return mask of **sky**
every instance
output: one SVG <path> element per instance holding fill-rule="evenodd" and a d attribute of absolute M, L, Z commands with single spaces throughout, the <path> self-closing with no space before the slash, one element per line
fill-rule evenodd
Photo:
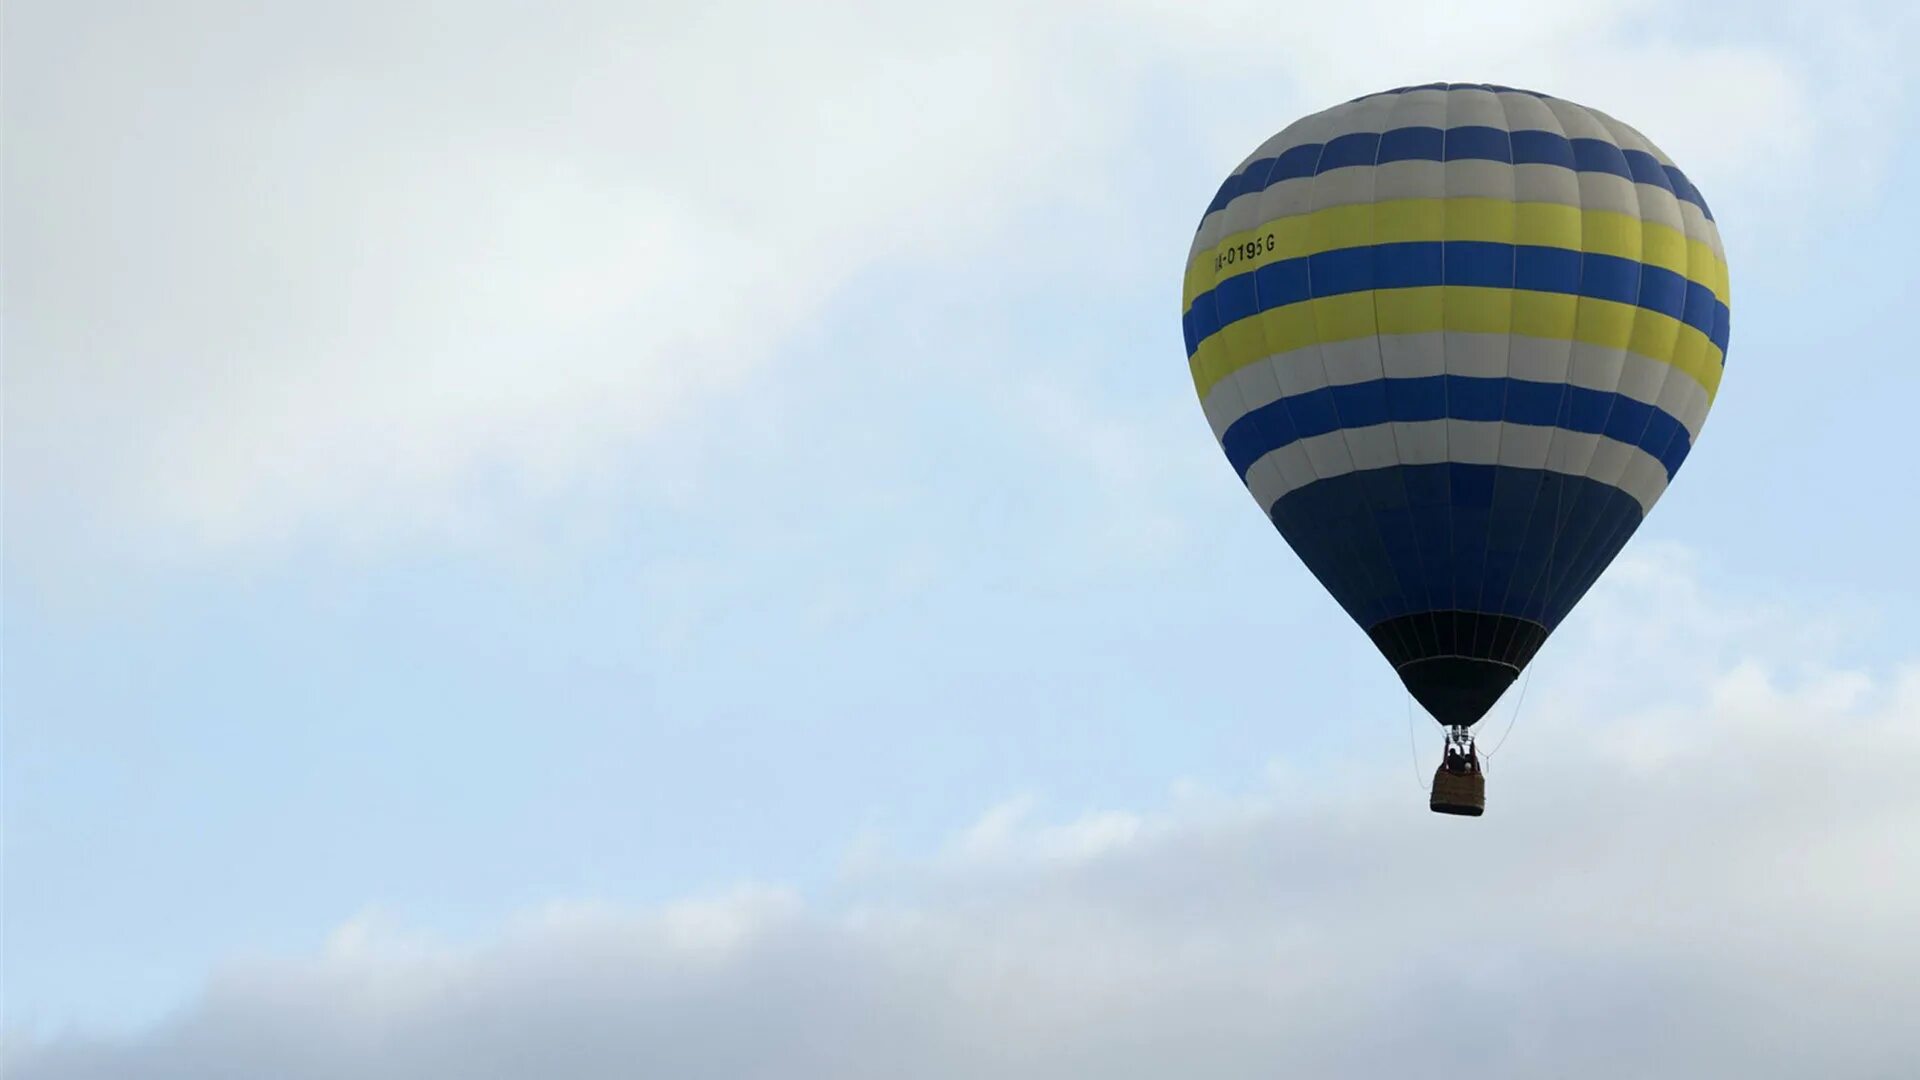
<path fill-rule="evenodd" d="M 4 28 L 4 1073 L 15 1078 L 1396 1075 L 1453 1045 L 1486 1076 L 1910 1076 L 1920 1069 L 1919 982 L 1920 571 L 1910 556 L 1920 499 L 1899 467 L 1920 377 L 1906 352 L 1920 222 L 1919 16 L 1909 4 L 1351 3 L 1324 10 L 1270 4 L 688 5 L 10 3 Z M 1422 789 L 1439 744 L 1378 655 L 1274 534 L 1218 455 L 1184 369 L 1177 293 L 1192 228 L 1227 170 L 1294 117 L 1373 90 L 1446 78 L 1531 86 L 1632 122 L 1678 161 L 1714 205 L 1733 273 L 1732 343 L 1717 408 L 1671 492 L 1489 721 L 1514 733 L 1489 762 L 1489 816 L 1470 823 L 1428 814 Z"/>

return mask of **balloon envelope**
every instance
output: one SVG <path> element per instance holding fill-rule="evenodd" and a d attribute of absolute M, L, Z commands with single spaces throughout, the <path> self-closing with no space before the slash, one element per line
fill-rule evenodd
<path fill-rule="evenodd" d="M 1636 130 L 1600 112 L 1543 94 L 1479 84 L 1434 84 L 1373 94 L 1299 120 L 1262 145 L 1228 177 L 1201 220 L 1186 269 L 1182 314 L 1191 373 L 1209 422 L 1230 463 L 1291 547 L 1399 672 L 1411 692 L 1440 723 L 1470 726 L 1490 708 L 1635 531 L 1692 449 L 1719 385 L 1729 333 L 1728 276 L 1722 245 L 1705 199 L 1675 164 Z"/>

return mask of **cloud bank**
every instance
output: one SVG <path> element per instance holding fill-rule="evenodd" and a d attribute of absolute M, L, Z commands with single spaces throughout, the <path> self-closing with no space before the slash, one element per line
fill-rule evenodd
<path fill-rule="evenodd" d="M 652 908 L 597 902 L 554 904 L 481 941 L 439 941 L 372 914 L 345 925 L 320 955 L 236 960 L 165 1024 L 121 1039 L 72 1034 L 12 1039 L 5 1073 L 23 1080 L 249 1077 L 926 1077 L 1405 1076 L 1411 1069 L 1492 1077 L 1906 1077 L 1920 1068 L 1920 1039 L 1907 1019 L 1920 1004 L 1920 938 L 1910 932 L 1919 897 L 1920 664 L 1873 674 L 1834 664 L 1828 627 L 1763 607 L 1733 609 L 1704 597 L 1684 556 L 1658 550 L 1629 556 L 1555 651 L 1510 747 L 1492 762 L 1490 816 L 1470 823 L 1426 814 L 1407 760 L 1393 755 L 1307 773 L 1282 758 L 1268 790 L 1228 794 L 1179 787 L 1164 806 L 1049 818 L 1028 798 L 994 808 L 932 856 L 857 849 L 831 896 L 757 884 Z M 1373 744 L 1397 750 L 1390 725 Z"/>

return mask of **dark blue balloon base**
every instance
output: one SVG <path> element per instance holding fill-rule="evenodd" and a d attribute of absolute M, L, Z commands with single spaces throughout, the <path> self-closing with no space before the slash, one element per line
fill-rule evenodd
<path fill-rule="evenodd" d="M 1461 611 L 1442 611 L 1400 616 L 1369 627 L 1369 636 L 1398 672 L 1409 691 L 1436 720 L 1446 726 L 1469 727 L 1480 720 L 1530 661 L 1548 635 L 1545 625 L 1511 616 Z"/>

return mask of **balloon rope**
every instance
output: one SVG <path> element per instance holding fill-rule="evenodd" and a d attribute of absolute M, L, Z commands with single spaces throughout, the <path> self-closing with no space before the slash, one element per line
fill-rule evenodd
<path fill-rule="evenodd" d="M 1516 701 L 1516 706 L 1510 717 L 1509 723 L 1499 740 L 1486 756 L 1488 760 L 1497 753 L 1513 730 L 1522 707 L 1530 682 L 1532 672 L 1529 668 L 1524 679 L 1521 693 Z"/>
<path fill-rule="evenodd" d="M 1427 791 L 1427 786 L 1422 778 L 1417 747 L 1415 739 L 1413 709 L 1412 710 L 1413 699 L 1409 692 L 1406 697 L 1407 729 L 1411 764 L 1414 770 L 1414 776 L 1417 790 Z"/>

